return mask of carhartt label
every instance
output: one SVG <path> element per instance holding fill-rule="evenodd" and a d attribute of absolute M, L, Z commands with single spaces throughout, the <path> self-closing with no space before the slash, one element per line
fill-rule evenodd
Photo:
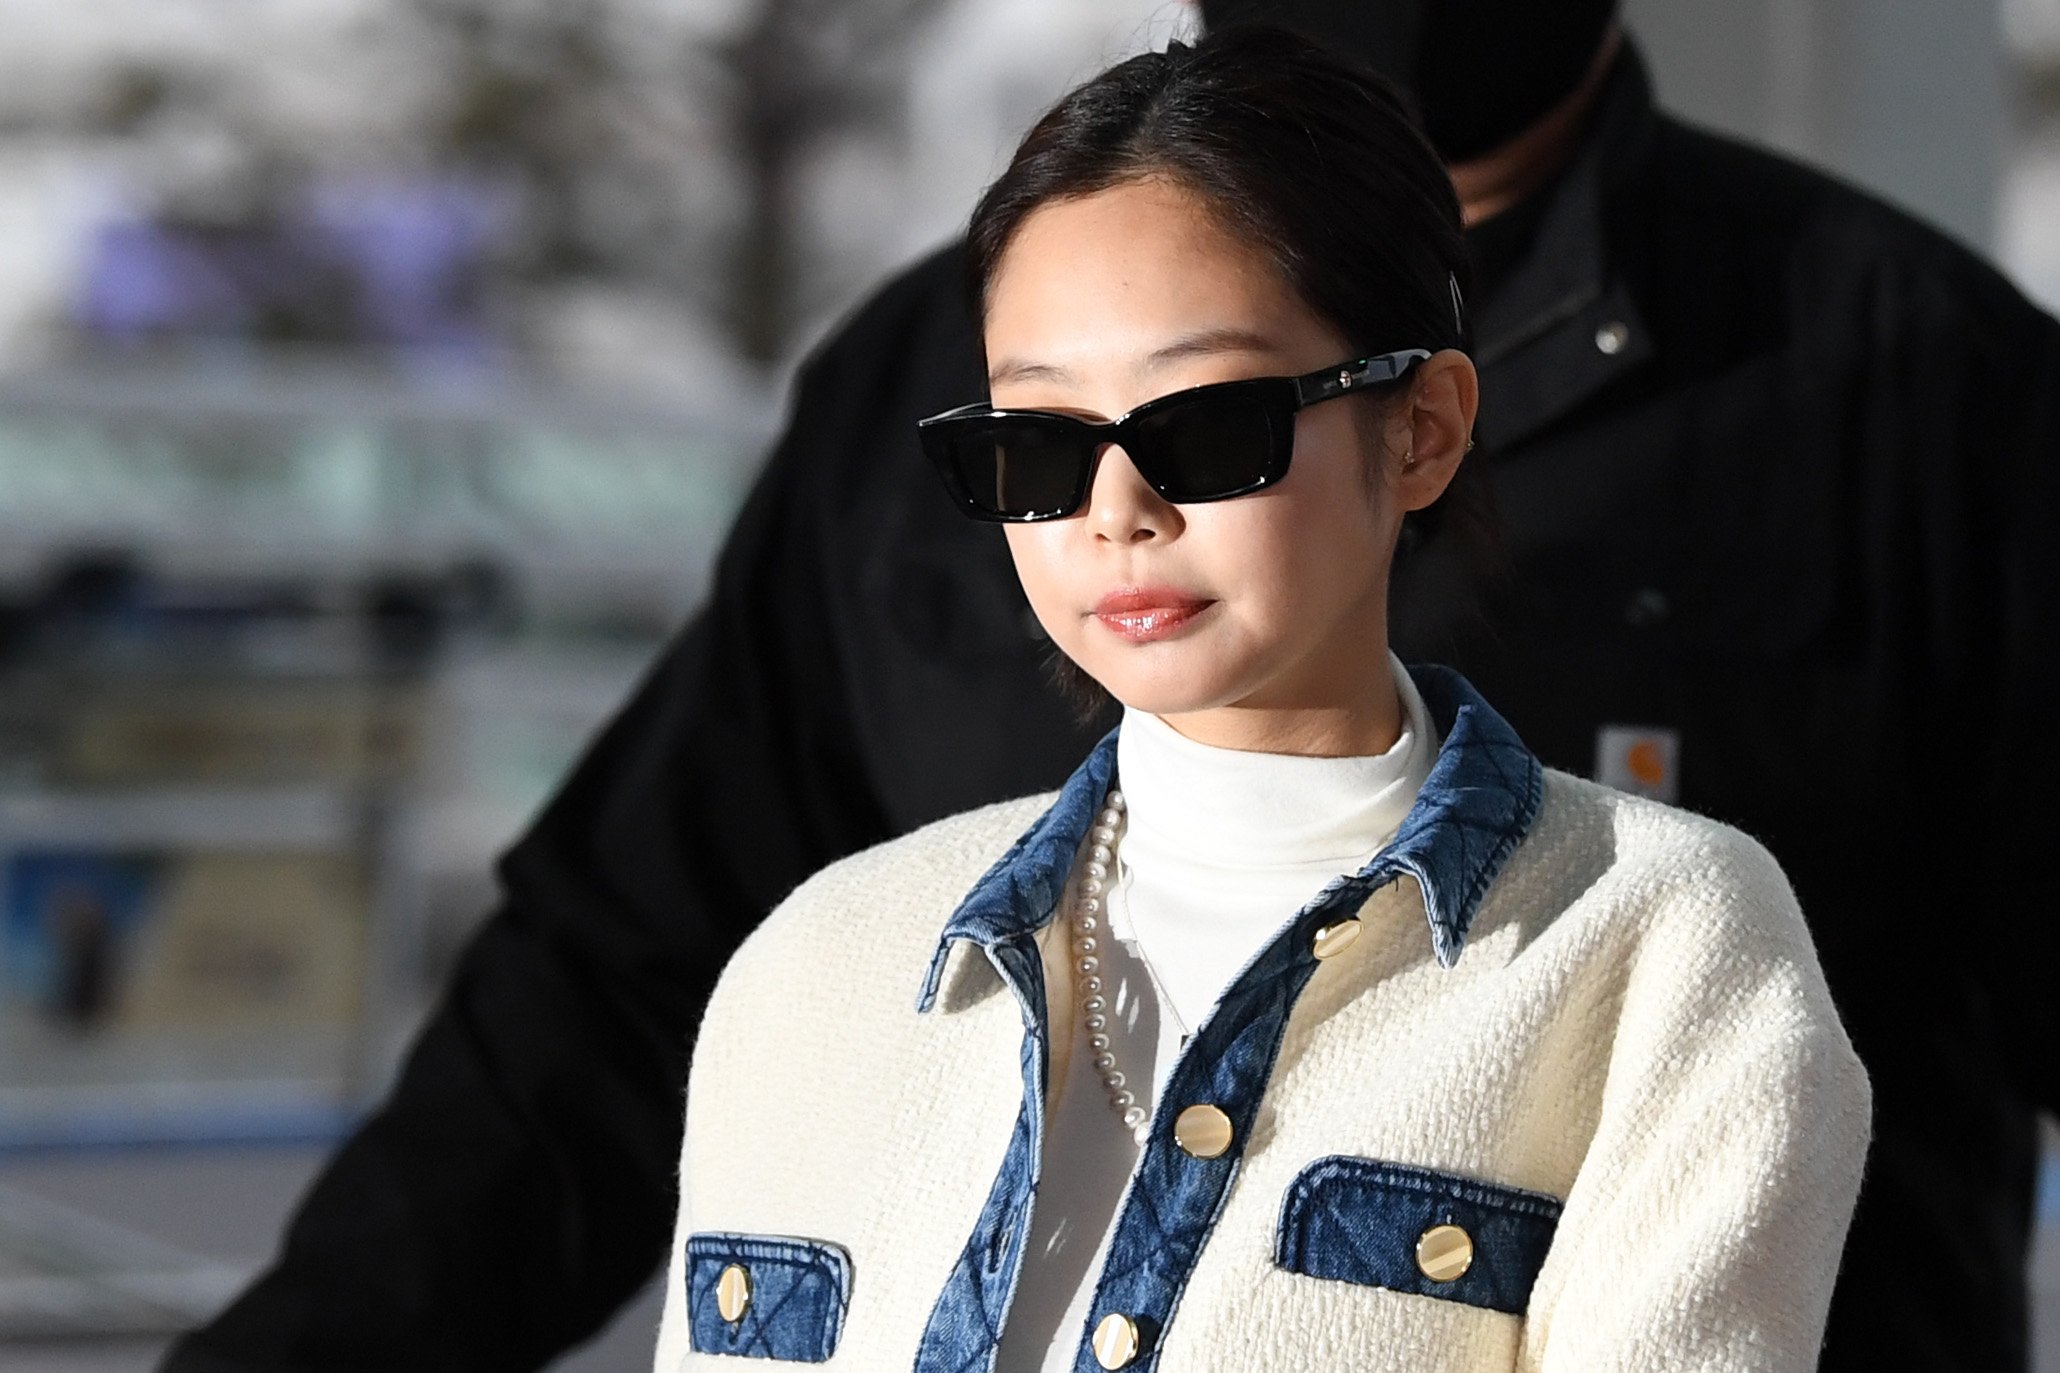
<path fill-rule="evenodd" d="M 1598 730 L 1595 775 L 1598 781 L 1621 790 L 1667 802 L 1678 801 L 1680 735 L 1675 729 L 1635 726 L 1607 725 Z"/>

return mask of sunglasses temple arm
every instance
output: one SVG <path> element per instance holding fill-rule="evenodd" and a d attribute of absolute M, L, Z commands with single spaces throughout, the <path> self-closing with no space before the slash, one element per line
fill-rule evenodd
<path fill-rule="evenodd" d="M 1298 402 L 1304 406 L 1399 379 L 1415 364 L 1430 359 L 1430 352 L 1422 349 L 1410 349 L 1373 356 L 1296 379 Z"/>

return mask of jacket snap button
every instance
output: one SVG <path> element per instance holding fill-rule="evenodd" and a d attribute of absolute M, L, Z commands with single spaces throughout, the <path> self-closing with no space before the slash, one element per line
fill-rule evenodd
<path fill-rule="evenodd" d="M 716 1288 L 717 1311 L 724 1321 L 734 1324 L 741 1320 L 750 1305 L 751 1287 L 748 1271 L 742 1266 L 733 1264 L 723 1270 Z"/>
<path fill-rule="evenodd" d="M 1326 960 L 1344 952 L 1355 942 L 1361 931 L 1361 922 L 1355 917 L 1324 926 L 1316 931 L 1312 944 L 1312 952 L 1317 959 Z"/>
<path fill-rule="evenodd" d="M 1443 1283 L 1455 1281 L 1470 1269 L 1474 1256 L 1474 1244 L 1468 1232 L 1457 1225 L 1443 1224 L 1426 1230 L 1416 1244 L 1416 1258 L 1420 1271 L 1431 1281 Z"/>
<path fill-rule="evenodd" d="M 1621 322 L 1610 322 L 1600 327 L 1595 336 L 1595 345 L 1600 352 L 1607 356 L 1614 356 L 1622 352 L 1629 340 L 1629 327 Z"/>
<path fill-rule="evenodd" d="M 1124 1314 L 1111 1312 L 1098 1324 L 1093 1337 L 1093 1350 L 1100 1366 L 1108 1371 L 1127 1367 L 1136 1357 L 1140 1347 L 1140 1339 L 1138 1329 L 1134 1321 Z"/>
<path fill-rule="evenodd" d="M 1646 628 L 1662 623 L 1670 614 L 1670 603 L 1665 593 L 1655 588 L 1645 588 L 1636 591 L 1626 604 L 1625 613 L 1626 623 L 1635 628 Z"/>
<path fill-rule="evenodd" d="M 1213 1104 L 1198 1104 L 1184 1109 L 1175 1121 L 1174 1132 L 1176 1141 L 1183 1151 L 1198 1159 L 1211 1159 L 1221 1156 L 1230 1148 L 1234 1135 L 1233 1126 L 1227 1114 Z"/>

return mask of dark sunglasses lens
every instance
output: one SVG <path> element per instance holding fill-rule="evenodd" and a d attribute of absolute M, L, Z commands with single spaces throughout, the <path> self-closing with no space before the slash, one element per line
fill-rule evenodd
<path fill-rule="evenodd" d="M 1135 446 L 1141 451 L 1131 454 L 1141 472 L 1166 499 L 1178 503 L 1220 499 L 1251 490 L 1279 477 L 1276 423 L 1292 424 L 1291 414 L 1277 421 L 1264 399 L 1248 392 L 1194 397 L 1134 421 Z"/>
<path fill-rule="evenodd" d="M 1015 520 L 1069 514 L 1079 501 L 1089 451 L 1079 436 L 1058 426 L 1031 420 L 999 420 L 967 426 L 952 438 L 951 461 L 973 502 L 990 513 Z"/>

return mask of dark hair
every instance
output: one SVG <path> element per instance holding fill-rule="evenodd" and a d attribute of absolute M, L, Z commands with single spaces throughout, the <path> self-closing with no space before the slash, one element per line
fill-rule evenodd
<path fill-rule="evenodd" d="M 1358 350 L 1368 353 L 1406 347 L 1464 347 L 1466 330 L 1455 309 L 1454 288 L 1464 289 L 1469 264 L 1457 200 L 1446 171 L 1392 86 L 1371 71 L 1278 28 L 1235 28 L 1122 62 L 1068 94 L 1034 126 L 973 214 L 967 239 L 977 307 L 983 307 L 1002 254 L 1029 213 L 1048 202 L 1085 196 L 1128 182 L 1163 176 L 1200 197 L 1227 229 L 1265 254 L 1290 286 Z"/>
<path fill-rule="evenodd" d="M 1471 340 L 1462 303 L 1471 276 L 1459 205 L 1447 171 L 1392 84 L 1365 67 L 1279 28 L 1234 27 L 1125 61 L 1073 90 L 1038 121 L 973 212 L 968 231 L 969 283 L 980 318 L 1003 254 L 1030 213 L 1050 202 L 1083 197 L 1130 182 L 1163 177 L 1197 196 L 1228 231 L 1265 255 L 1288 285 L 1361 355 L 1406 348 L 1466 348 Z M 1456 512 L 1472 554 L 1491 561 L 1493 515 L 1483 485 L 1464 463 L 1443 498 L 1404 520 L 1404 549 Z M 1061 664 L 1062 684 L 1079 693 Z"/>

